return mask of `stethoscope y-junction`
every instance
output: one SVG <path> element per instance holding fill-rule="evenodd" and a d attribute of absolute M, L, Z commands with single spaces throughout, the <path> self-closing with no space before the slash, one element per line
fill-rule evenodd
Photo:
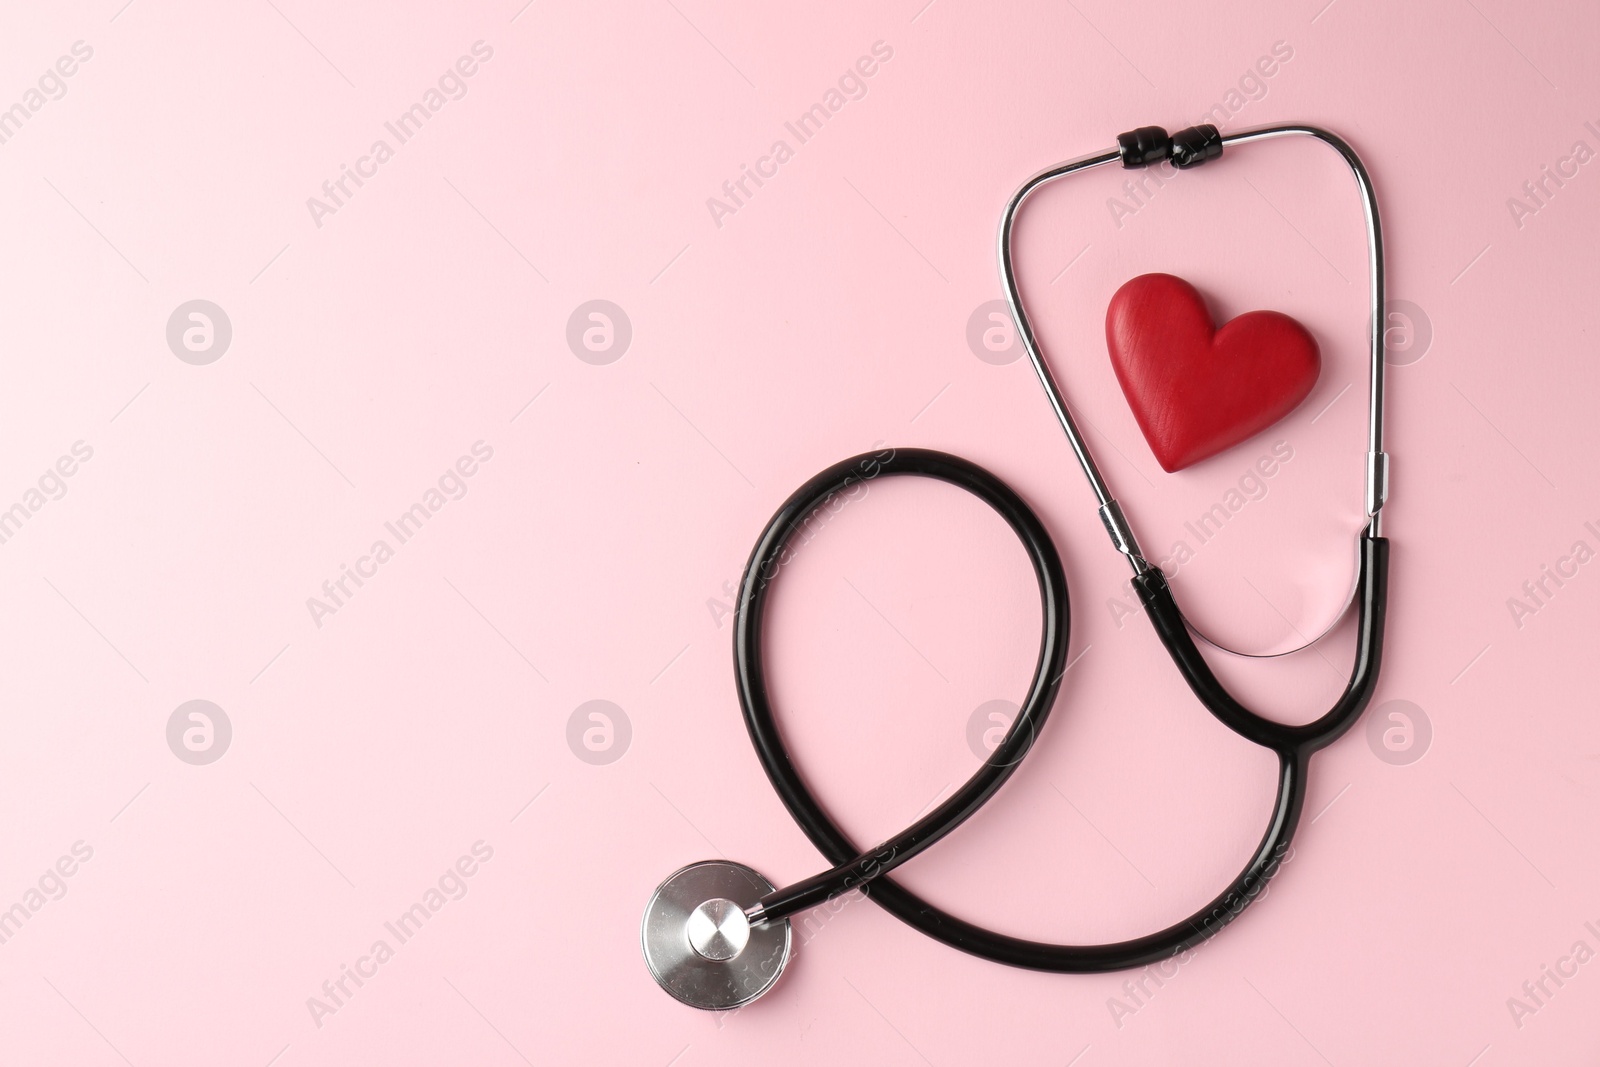
<path fill-rule="evenodd" d="M 1172 133 L 1149 126 L 1120 136 L 1116 147 L 1054 166 L 1030 178 L 1007 203 L 999 233 L 999 266 L 1018 334 L 1092 489 L 1111 542 L 1132 566 L 1132 583 L 1156 632 L 1195 695 L 1223 725 L 1278 757 L 1275 802 L 1262 838 L 1244 868 L 1214 899 L 1185 919 L 1140 938 L 1100 945 L 1047 944 L 998 933 L 946 913 L 886 875 L 937 841 L 977 811 L 1019 767 L 1055 703 L 1067 661 L 1070 615 L 1066 580 L 1055 545 L 1034 512 L 1000 479 L 973 463 L 945 453 L 913 449 L 886 450 L 845 460 L 817 474 L 786 500 L 762 531 L 743 573 L 738 596 L 734 657 L 739 703 L 757 756 L 787 810 L 833 868 L 779 890 L 743 864 L 709 860 L 683 868 L 664 880 L 645 908 L 642 949 L 653 976 L 673 997 L 699 1008 L 728 1009 L 754 1000 L 775 984 L 791 953 L 790 917 L 858 887 L 905 923 L 953 947 L 1000 963 L 1050 972 L 1085 973 L 1140 967 L 1187 951 L 1225 927 L 1259 894 L 1287 853 L 1305 801 L 1310 758 L 1351 728 L 1371 699 L 1378 675 L 1385 620 L 1389 545 L 1380 534 L 1380 514 L 1387 495 L 1388 463 L 1383 449 L 1383 257 L 1378 212 L 1370 180 L 1354 150 L 1335 134 L 1311 126 L 1275 126 L 1223 135 L 1210 125 Z M 1018 209 L 1038 189 L 1068 175 L 1115 163 L 1131 169 L 1164 162 L 1185 170 L 1219 157 L 1228 146 L 1301 135 L 1332 146 L 1355 177 L 1365 217 L 1370 281 L 1370 382 L 1365 524 L 1359 536 L 1355 659 L 1347 686 L 1332 707 L 1310 723 L 1286 726 L 1245 707 L 1219 682 L 1203 658 L 1162 571 L 1145 558 L 1127 518 L 1113 497 L 1041 352 L 1017 283 L 1011 251 Z M 993 508 L 1021 540 L 1038 582 L 1043 618 L 1037 662 L 1023 705 L 990 758 L 952 795 L 908 828 L 878 846 L 864 850 L 844 834 L 805 785 L 780 734 L 768 688 L 762 650 L 767 596 L 792 540 L 819 506 L 872 478 L 916 474 L 960 486 Z"/>

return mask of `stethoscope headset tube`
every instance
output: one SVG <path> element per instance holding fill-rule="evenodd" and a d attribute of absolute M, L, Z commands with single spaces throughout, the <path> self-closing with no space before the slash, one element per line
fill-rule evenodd
<path fill-rule="evenodd" d="M 1352 727 L 1373 696 L 1379 672 L 1387 603 L 1389 544 L 1378 532 L 1388 484 L 1388 457 L 1382 452 L 1383 260 L 1376 202 L 1365 170 L 1352 149 L 1335 135 L 1312 127 L 1284 126 L 1220 135 L 1213 126 L 1200 126 L 1171 135 L 1151 126 L 1120 136 L 1118 147 L 1045 170 L 1024 184 L 1009 202 L 1000 227 L 1000 267 L 1015 322 L 1038 377 L 1099 502 L 1099 513 L 1113 543 L 1134 568 L 1133 584 L 1157 634 L 1192 691 L 1220 722 L 1242 737 L 1273 752 L 1279 762 L 1274 805 L 1261 839 L 1245 866 L 1222 892 L 1187 918 L 1140 938 L 1098 945 L 1050 944 L 1014 937 L 978 926 L 939 909 L 888 877 L 889 872 L 948 834 L 979 809 L 1016 770 L 1035 742 L 1063 683 L 1070 632 L 1068 589 L 1059 556 L 1045 528 L 1027 504 L 999 478 L 971 462 L 937 451 L 904 449 L 865 454 L 834 465 L 803 484 L 775 513 L 758 540 L 740 581 L 734 640 L 736 685 L 745 722 L 759 760 L 787 810 L 833 868 L 785 888 L 766 891 L 768 883 L 743 866 L 716 861 L 685 868 L 665 881 L 645 911 L 644 950 L 658 981 L 678 998 L 707 1009 L 745 1004 L 771 987 L 788 958 L 788 918 L 857 888 L 893 915 L 938 941 L 985 959 L 1044 972 L 1089 973 L 1141 967 L 1186 953 L 1233 921 L 1261 892 L 1287 856 L 1305 804 L 1310 757 Z M 1119 160 L 1129 169 L 1169 159 L 1181 170 L 1220 156 L 1224 145 L 1297 134 L 1314 137 L 1335 147 L 1355 175 L 1366 215 L 1371 283 L 1371 381 L 1365 527 L 1360 534 L 1356 596 L 1356 651 L 1348 684 L 1333 706 L 1308 724 L 1279 723 L 1244 706 L 1220 683 L 1201 654 L 1163 572 L 1144 558 L 1125 516 L 1106 485 L 1040 352 L 1012 268 L 1011 239 L 1018 207 L 1037 188 L 1064 175 Z M 1022 541 L 1038 582 L 1043 618 L 1038 659 L 1023 705 L 994 752 L 954 794 L 905 830 L 872 849 L 862 849 L 830 818 L 804 782 L 782 738 L 768 690 L 762 648 L 768 592 L 787 558 L 788 545 L 816 510 L 861 482 L 895 474 L 927 476 L 962 487 L 995 509 Z M 730 978 L 691 958 L 698 970 L 687 979 L 670 974 L 686 951 L 669 927 L 683 912 L 673 893 L 692 896 L 702 884 L 732 887 L 707 904 L 728 905 L 737 896 L 733 936 L 767 933 L 769 966 Z M 723 985 L 708 993 L 693 983 L 708 980 Z"/>

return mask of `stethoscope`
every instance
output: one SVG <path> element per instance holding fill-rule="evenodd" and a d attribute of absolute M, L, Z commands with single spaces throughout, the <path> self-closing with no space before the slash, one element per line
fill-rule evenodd
<path fill-rule="evenodd" d="M 955 948 L 1008 965 L 1058 973 L 1088 973 L 1140 967 L 1188 952 L 1232 921 L 1257 897 L 1284 860 L 1302 812 L 1311 755 L 1347 732 L 1370 701 L 1378 676 L 1385 619 L 1389 544 L 1380 534 L 1380 513 L 1387 496 L 1388 460 L 1382 449 L 1384 292 L 1380 221 L 1370 179 L 1358 156 L 1340 137 L 1313 126 L 1275 126 L 1223 134 L 1205 124 L 1171 134 L 1150 126 L 1119 135 L 1117 147 L 1060 164 L 1031 177 L 1007 203 L 999 233 L 999 265 L 1017 332 L 1094 494 L 1111 542 L 1133 567 L 1132 583 L 1160 639 L 1197 697 L 1226 727 L 1278 756 L 1277 795 L 1267 828 L 1245 867 L 1220 895 L 1189 917 L 1144 937 L 1102 945 L 1047 944 L 1001 934 L 945 913 L 885 875 L 942 838 L 978 810 L 1018 768 L 1053 706 L 1067 666 L 1070 603 L 1062 564 L 1050 536 L 1028 505 L 999 478 L 965 459 L 926 449 L 888 449 L 842 461 L 814 476 L 786 500 L 762 531 L 740 580 L 734 641 L 735 675 L 744 719 L 759 760 L 788 811 L 833 868 L 780 890 L 745 865 L 718 860 L 695 863 L 670 875 L 649 899 L 641 927 L 642 948 L 653 977 L 674 997 L 696 1007 L 719 1011 L 748 1003 L 772 988 L 793 949 L 789 918 L 857 888 L 905 923 Z M 1112 496 L 1041 353 L 1018 289 L 1011 252 L 1017 210 L 1039 188 L 1062 177 L 1117 162 L 1129 170 L 1167 161 L 1184 170 L 1220 156 L 1225 146 L 1290 136 L 1312 136 L 1336 150 L 1355 176 L 1365 215 L 1370 279 L 1370 383 L 1365 525 L 1359 536 L 1358 575 L 1352 601 L 1357 613 L 1355 662 L 1345 691 L 1327 712 L 1303 726 L 1278 723 L 1243 706 L 1218 681 L 1200 652 L 1163 572 L 1145 558 L 1127 518 Z M 890 840 L 864 851 L 831 820 L 803 781 L 781 736 L 768 691 L 762 648 L 767 593 L 788 558 L 790 542 L 818 509 L 878 477 L 919 474 L 960 486 L 991 506 L 1020 538 L 1039 584 L 1043 616 L 1039 656 L 1024 704 L 989 759 L 947 799 Z"/>

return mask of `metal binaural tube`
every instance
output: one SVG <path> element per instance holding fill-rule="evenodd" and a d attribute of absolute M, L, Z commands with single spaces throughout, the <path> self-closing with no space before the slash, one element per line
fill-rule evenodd
<path fill-rule="evenodd" d="M 1021 297 L 1012 251 L 1016 216 L 1023 203 L 1041 187 L 1068 175 L 1123 160 L 1125 166 L 1148 166 L 1150 152 L 1131 162 L 1125 160 L 1122 146 L 1073 159 L 1035 174 L 1022 185 L 1009 201 L 1002 216 L 998 240 L 998 257 L 1006 298 L 1025 350 L 1097 500 L 1100 515 L 1117 550 L 1127 556 L 1136 575 L 1150 570 L 1133 531 L 1111 492 L 1071 414 L 1060 387 L 1045 360 Z M 1248 129 L 1220 136 L 1206 126 L 1214 143 L 1222 147 L 1290 136 L 1310 136 L 1336 149 L 1354 176 L 1362 204 L 1368 248 L 1369 294 L 1369 421 L 1365 484 L 1365 511 L 1369 536 L 1381 536 L 1381 510 L 1388 496 L 1389 460 L 1383 449 L 1384 361 L 1383 335 L 1385 326 L 1384 263 L 1380 220 L 1370 177 L 1356 152 L 1341 138 L 1327 130 L 1307 125 L 1283 125 Z"/>
<path fill-rule="evenodd" d="M 1024 348 L 1079 463 L 1098 501 L 1101 517 L 1113 542 L 1130 560 L 1136 574 L 1148 569 L 1135 535 L 1105 482 L 1072 416 L 1062 393 L 1043 357 L 1022 302 L 1013 262 L 1012 239 L 1016 215 L 1023 203 L 1039 188 L 1067 175 L 1118 161 L 1122 155 L 1117 148 L 1072 160 L 1033 175 L 1010 199 L 1002 216 L 998 239 L 998 254 L 1007 302 Z"/>

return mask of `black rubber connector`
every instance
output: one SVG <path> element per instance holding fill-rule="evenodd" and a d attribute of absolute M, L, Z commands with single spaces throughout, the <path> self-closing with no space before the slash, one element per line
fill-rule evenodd
<path fill-rule="evenodd" d="M 1222 154 L 1223 145 L 1220 133 L 1215 125 L 1203 124 L 1181 130 L 1169 136 L 1164 128 L 1156 126 L 1141 127 L 1121 134 L 1117 138 L 1121 164 L 1124 169 L 1139 169 L 1170 159 L 1176 168 L 1185 169 L 1199 165 Z"/>
<path fill-rule="evenodd" d="M 1127 169 L 1139 169 L 1169 158 L 1173 150 L 1172 141 L 1163 127 L 1147 126 L 1120 134 L 1118 139 L 1122 168 Z"/>
<path fill-rule="evenodd" d="M 1210 124 L 1203 124 L 1175 132 L 1171 138 L 1171 158 L 1175 167 L 1182 169 L 1198 166 L 1222 154 L 1223 144 L 1217 127 Z"/>

